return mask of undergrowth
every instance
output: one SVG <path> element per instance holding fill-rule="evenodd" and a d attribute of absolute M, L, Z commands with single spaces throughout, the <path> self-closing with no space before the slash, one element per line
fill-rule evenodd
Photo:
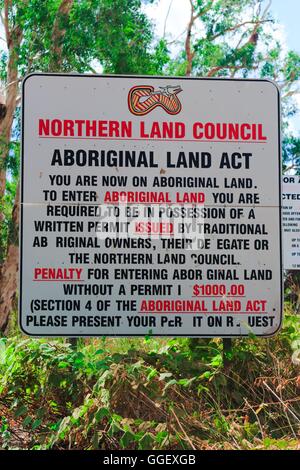
<path fill-rule="evenodd" d="M 298 449 L 300 425 L 300 380 L 298 351 L 300 347 L 300 330 L 299 317 L 287 310 L 283 329 L 279 335 L 270 339 L 251 338 L 235 340 L 224 366 L 222 339 L 198 340 L 183 339 L 159 340 L 154 338 L 136 339 L 92 339 L 79 341 L 76 352 L 67 342 L 60 340 L 40 340 L 17 337 L 0 339 L 0 447 L 5 448 L 50 449 Z"/>

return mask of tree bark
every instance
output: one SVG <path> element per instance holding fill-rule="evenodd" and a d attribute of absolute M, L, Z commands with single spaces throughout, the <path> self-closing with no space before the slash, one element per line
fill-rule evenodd
<path fill-rule="evenodd" d="M 191 41 L 192 30 L 194 23 L 195 19 L 194 14 L 194 7 L 193 2 L 194 1 L 190 0 L 191 8 L 191 13 L 189 22 L 187 28 L 187 32 L 185 42 L 186 61 L 187 60 L 185 75 L 188 77 L 191 75 L 192 69 L 192 63 L 194 55 L 193 50 L 192 52 Z"/>
<path fill-rule="evenodd" d="M 7 25 L 7 43 L 9 54 L 7 69 L 7 77 L 6 96 L 3 94 L 1 106 L 0 125 L 0 207 L 4 204 L 4 200 L 6 185 L 6 164 L 9 148 L 12 127 L 17 101 L 19 80 L 18 73 L 17 62 L 18 54 L 17 50 L 20 45 L 22 38 L 22 32 L 18 27 L 14 28 L 13 32 L 9 32 Z M 0 259 L 4 259 L 6 253 L 3 253 L 4 248 L 1 244 L 0 249 Z M 0 224 L 3 223 L 4 217 L 3 213 L 0 209 Z"/>
<path fill-rule="evenodd" d="M 3 92 L 3 102 L 1 106 L 0 127 L 0 208 L 4 203 L 4 199 L 6 187 L 6 164 L 8 153 L 14 116 L 16 108 L 19 88 L 18 61 L 18 49 L 22 41 L 23 33 L 19 25 L 14 26 L 10 26 L 9 21 L 9 16 L 11 11 L 12 5 L 11 1 L 5 0 L 4 4 L 3 21 L 8 52 L 7 75 L 7 84 L 5 88 L 5 95 Z M 8 248 L 1 245 L 1 259 L 5 259 L 0 272 L 0 331 L 5 331 L 8 325 L 9 313 L 13 308 L 13 304 L 16 297 L 18 264 L 18 236 L 19 214 L 19 189 L 17 188 L 14 206 L 12 215 L 11 228 L 9 235 Z M 0 224 L 3 223 L 4 217 L 3 211 L 0 209 Z"/>
<path fill-rule="evenodd" d="M 19 253 L 18 233 L 19 225 L 19 202 L 20 190 L 18 184 L 12 216 L 12 221 L 8 249 L 6 259 L 2 267 L 0 275 L 0 331 L 6 333 L 9 322 L 9 318 L 10 312 L 16 308 L 17 291 L 18 281 Z"/>
<path fill-rule="evenodd" d="M 68 17 L 73 6 L 74 0 L 62 0 L 58 9 L 56 17 L 54 23 L 52 33 L 52 45 L 50 65 L 50 72 L 57 72 L 62 70 L 63 62 L 63 53 L 62 55 L 63 40 L 66 29 L 62 27 L 62 21 Z"/>
<path fill-rule="evenodd" d="M 0 277 L 0 331 L 6 333 L 9 323 L 9 315 L 16 307 L 18 281 L 19 259 L 18 233 L 19 227 L 19 193 L 20 189 L 18 184 L 12 217 L 12 222 L 6 258 L 1 268 Z M 5 22 L 5 27 L 8 47 L 10 52 L 8 67 L 8 83 L 6 105 L 6 115 L 3 120 L 3 125 L 0 127 L 1 135 L 5 136 L 3 140 L 5 152 L 1 151 L 1 155 L 7 155 L 10 140 L 12 124 L 17 101 L 18 87 L 17 48 L 20 44 L 22 39 L 22 32 L 16 27 L 13 34 L 9 33 L 8 22 Z M 62 48 L 65 31 L 61 26 L 63 17 L 69 16 L 74 0 L 61 0 L 54 23 L 52 33 L 52 48 L 51 52 L 52 58 L 51 63 L 56 64 L 52 71 L 57 71 L 61 70 L 62 64 Z M 1 190 L 3 187 L 3 196 L 5 191 L 6 175 L 5 170 L 1 176 Z"/>

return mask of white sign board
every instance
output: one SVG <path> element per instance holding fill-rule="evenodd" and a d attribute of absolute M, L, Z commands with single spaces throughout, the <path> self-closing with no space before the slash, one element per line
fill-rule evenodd
<path fill-rule="evenodd" d="M 31 74 L 23 82 L 22 200 L 20 302 L 21 328 L 26 334 L 41 336 L 94 336 L 103 335 L 130 336 L 141 335 L 221 337 L 246 336 L 250 333 L 260 336 L 270 336 L 280 329 L 282 297 L 281 261 L 279 95 L 275 84 L 265 80 L 245 80 L 81 75 Z"/>
<path fill-rule="evenodd" d="M 283 233 L 283 251 L 284 269 L 300 270 L 300 176 L 294 175 L 284 175 L 282 183 L 282 211 Z"/>

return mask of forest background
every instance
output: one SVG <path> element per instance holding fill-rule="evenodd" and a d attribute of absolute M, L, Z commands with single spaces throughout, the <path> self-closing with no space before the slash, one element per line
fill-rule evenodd
<path fill-rule="evenodd" d="M 272 1 L 261 0 L 183 0 L 188 9 L 187 25 L 177 35 L 168 31 L 168 20 L 173 2 L 168 0 L 1 0 L 0 105 L 0 332 L 0 444 L 1 448 L 59 449 L 300 449 L 300 376 L 299 372 L 300 330 L 299 314 L 300 298 L 300 280 L 296 272 L 285 273 L 285 316 L 283 328 L 275 338 L 262 340 L 251 336 L 246 339 L 234 340 L 231 351 L 224 353 L 222 340 L 159 339 L 100 339 L 80 340 L 75 348 L 65 340 L 29 339 L 21 334 L 17 325 L 20 135 L 20 88 L 23 77 L 30 72 L 64 72 L 246 78 L 268 78 L 276 81 L 281 91 L 283 120 L 283 172 L 298 172 L 300 157 L 300 138 L 295 129 L 300 69 L 300 55 L 283 44 L 279 26 L 272 15 Z M 152 5 L 158 12 L 163 3 L 165 15 L 160 21 L 162 33 L 158 36 L 154 19 L 149 14 Z"/>

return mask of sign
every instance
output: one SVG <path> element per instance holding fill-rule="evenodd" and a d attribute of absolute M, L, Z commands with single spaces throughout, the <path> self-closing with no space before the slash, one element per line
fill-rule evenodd
<path fill-rule="evenodd" d="M 283 235 L 284 269 L 300 270 L 300 176 L 294 175 L 284 175 L 282 183 L 282 211 Z"/>
<path fill-rule="evenodd" d="M 251 333 L 261 336 L 273 335 L 280 328 L 282 297 L 281 261 L 279 95 L 275 84 L 265 80 L 245 80 L 81 75 L 33 74 L 26 77 L 23 83 L 22 203 L 20 289 L 20 325 L 25 334 L 41 336 L 131 336 L 152 334 L 159 336 L 246 336 Z"/>

